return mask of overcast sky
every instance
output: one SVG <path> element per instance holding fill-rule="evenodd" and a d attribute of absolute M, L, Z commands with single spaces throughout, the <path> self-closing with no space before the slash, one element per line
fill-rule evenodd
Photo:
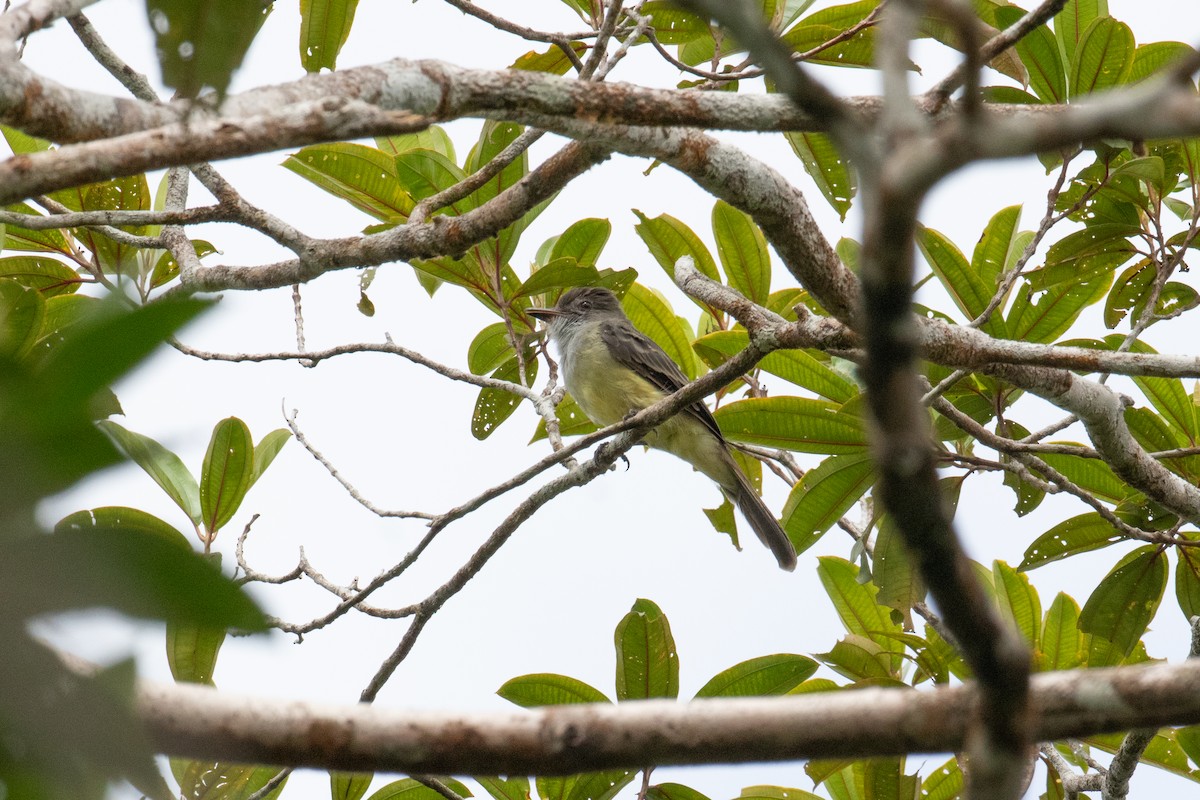
<path fill-rule="evenodd" d="M 755 540 L 738 554 L 708 524 L 700 509 L 720 502 L 718 489 L 671 456 L 634 450 L 629 465 L 553 501 L 524 526 L 474 581 L 436 616 L 377 701 L 390 707 L 508 709 L 493 692 L 510 677 L 532 672 L 562 672 L 613 695 L 613 627 L 639 596 L 658 602 L 671 621 L 681 659 L 681 694 L 689 696 L 717 672 L 745 659 L 774 652 L 823 653 L 844 633 L 814 573 L 818 555 L 849 555 L 850 540 L 836 528 L 802 558 L 795 574 L 782 573 Z M 537 416 L 526 406 L 484 443 L 471 438 L 469 422 L 477 391 L 390 356 L 346 356 L 307 370 L 295 364 L 214 365 L 164 351 L 118 389 L 127 427 L 160 439 L 198 473 L 212 425 L 227 415 L 246 419 L 256 439 L 283 424 L 282 409 L 299 409 L 302 430 L 364 495 L 383 508 L 444 512 L 544 455 L 546 443 L 528 444 Z M 356 504 L 297 443 L 291 442 L 215 545 L 231 564 L 236 535 L 252 513 L 260 513 L 247 552 L 255 568 L 279 574 L 291 568 L 302 545 L 314 565 L 335 581 L 366 580 L 397 561 L 424 533 L 421 521 L 379 520 Z M 468 343 L 494 317 L 454 286 L 429 299 L 404 263 L 383 266 L 370 292 L 378 313 L 369 319 L 356 312 L 357 274 L 346 270 L 303 287 L 308 347 L 392 339 L 444 363 L 465 369 Z M 634 233 L 634 207 L 651 216 L 666 212 L 685 220 L 711 245 L 711 197 L 665 166 L 644 174 L 648 161 L 617 156 L 570 185 L 525 234 L 512 264 L 522 274 L 540 243 L 581 217 L 607 217 L 614 229 L 600 266 L 634 269 L 694 322 L 693 306 L 673 286 Z M 215 677 L 222 689 L 261 695 L 352 703 L 406 627 L 351 615 L 297 645 L 283 634 L 226 642 Z M 433 0 L 405 3 L 363 0 L 339 67 L 397 58 L 436 58 L 467 66 L 502 68 L 531 47 Z M 1036 226 L 1050 182 L 1034 159 L 967 169 L 933 192 L 920 217 L 969 253 L 991 213 L 1024 201 L 1023 228 Z M 218 165 L 245 196 L 314 236 L 352 235 L 372 221 L 279 166 L 285 152 Z M 1013 496 L 996 477 L 968 480 L 956 524 L 976 559 L 1017 564 L 1030 541 L 1057 521 L 1085 510 L 1051 499 L 1024 520 L 1012 513 Z M 234 353 L 291 349 L 295 344 L 289 291 L 226 295 L 217 309 L 181 337 L 192 346 Z M 143 677 L 169 681 L 160 627 L 90 613 L 45 625 L 46 634 L 86 657 L 107 661 L 134 650 Z M 526 493 L 517 490 L 446 530 L 410 576 L 374 596 L 377 605 L 400 605 L 420 599 L 449 575 Z M 145 474 L 129 465 L 100 474 L 44 509 L 48 525 L 69 511 L 103 505 L 134 505 L 186 529 L 187 521 Z M 297 4 L 277 3 L 231 91 L 300 78 Z M 65 24 L 31 38 L 24 56 L 30 67 L 70 84 L 120 94 L 120 86 L 92 64 Z M 655 771 L 655 781 L 680 780 L 717 799 L 759 782 L 812 789 L 801 764 Z M 1109 0 L 1113 15 L 1132 25 L 1139 42 L 1168 38 L 1200 42 L 1200 18 L 1190 1 Z M 159 80 L 141 2 L 106 0 L 88 12 L 99 31 L 132 65 Z M 859 237 L 856 212 L 842 224 L 821 198 L 780 135 L 725 134 L 802 186 L 828 238 Z M 1033 572 L 1045 608 L 1062 587 L 1083 603 L 1087 588 L 1129 548 L 1113 547 Z M 194 231 L 223 252 L 205 263 L 262 264 L 281 255 L 271 242 L 234 226 L 212 226 Z M 307 584 L 251 590 L 269 612 L 298 623 L 330 609 L 331 596 Z M 558 0 L 482 5 L 542 29 L 577 29 L 579 24 Z M 1169 592 L 1147 641 L 1151 654 L 1176 660 L 1188 649 L 1185 628 Z M 671 86 L 679 77 L 639 47 L 611 78 Z M 931 85 L 953 61 L 925 42 L 917 48 L 915 87 Z M 870 71 L 819 71 L 845 93 L 876 93 L 876 78 Z M 320 797 L 327 785 L 324 773 L 298 773 L 284 797 Z M 478 120 L 448 123 L 461 160 L 479 132 Z M 767 504 L 781 512 L 788 487 L 768 477 Z M 535 163 L 562 145 L 548 136 L 531 151 Z M 944 758 L 917 756 L 907 766 L 925 773 Z M 1059 414 L 1029 405 L 1027 418 L 1047 422 Z M 788 286 L 789 277 L 776 260 L 773 288 Z M 1133 786 L 1144 791 L 1154 770 L 1143 766 Z M 193 183 L 193 203 L 207 202 Z"/>

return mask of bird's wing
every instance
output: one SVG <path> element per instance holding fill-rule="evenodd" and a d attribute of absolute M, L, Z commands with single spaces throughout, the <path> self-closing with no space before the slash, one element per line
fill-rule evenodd
<path fill-rule="evenodd" d="M 614 359 L 646 379 L 664 392 L 673 393 L 690 382 L 680 368 L 660 346 L 627 321 L 618 322 L 606 321 L 601 325 L 601 339 Z M 683 409 L 700 421 L 715 435 L 723 441 L 723 436 L 712 414 L 701 400 Z"/>

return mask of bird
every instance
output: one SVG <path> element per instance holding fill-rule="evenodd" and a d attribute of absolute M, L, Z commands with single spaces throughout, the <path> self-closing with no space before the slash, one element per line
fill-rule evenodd
<path fill-rule="evenodd" d="M 549 339 L 558 349 L 565 388 L 592 422 L 602 427 L 614 424 L 651 405 L 690 382 L 680 368 L 660 346 L 634 326 L 624 312 L 617 296 L 605 287 L 589 286 L 567 289 L 553 308 L 530 308 L 527 313 L 546 324 Z M 794 546 L 773 513 L 769 510 L 731 454 L 730 447 L 711 412 L 702 401 L 696 401 L 647 432 L 642 438 L 646 445 L 676 455 L 715 482 L 740 511 L 763 544 L 772 552 L 781 569 L 793 571 L 798 561 Z"/>

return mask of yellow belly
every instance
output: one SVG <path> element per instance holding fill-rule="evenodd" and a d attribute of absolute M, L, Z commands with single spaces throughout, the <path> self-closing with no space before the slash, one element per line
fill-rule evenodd
<path fill-rule="evenodd" d="M 563 364 L 564 380 L 567 389 L 587 416 L 599 426 L 611 425 L 651 405 L 667 395 L 663 391 L 612 358 L 599 336 L 589 338 L 573 350 L 574 358 Z M 684 460 L 728 490 L 736 492 L 737 480 L 724 444 L 699 421 L 685 412 L 680 412 L 644 435 L 643 439 L 647 445 L 671 453 Z"/>

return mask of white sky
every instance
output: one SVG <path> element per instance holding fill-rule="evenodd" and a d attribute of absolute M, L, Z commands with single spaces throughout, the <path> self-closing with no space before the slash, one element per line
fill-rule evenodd
<path fill-rule="evenodd" d="M 714 674 L 744 659 L 775 652 L 823 653 L 843 632 L 814 575 L 818 554 L 848 555 L 850 541 L 837 529 L 801 558 L 796 574 L 782 573 L 754 540 L 739 554 L 711 529 L 699 508 L 720 501 L 709 482 L 669 456 L 633 451 L 630 465 L 555 500 L 528 522 L 470 585 L 437 615 L 377 701 L 390 707 L 508 709 L 493 692 L 508 678 L 531 672 L 562 672 L 613 693 L 612 629 L 637 597 L 653 599 L 668 614 L 680 650 L 682 695 L 689 696 Z M 542 456 L 545 444 L 526 446 L 537 418 L 525 407 L 482 444 L 470 437 L 469 420 L 477 392 L 395 358 L 367 355 L 337 358 L 309 371 L 294 364 L 239 365 L 200 363 L 166 350 L 118 390 L 129 428 L 159 438 L 198 473 L 211 428 L 221 417 L 239 415 L 257 438 L 283 424 L 280 407 L 298 408 L 304 432 L 366 496 L 382 507 L 439 512 L 459 503 Z M 247 550 L 254 567 L 277 574 L 294 566 L 298 546 L 333 580 L 368 579 L 400 558 L 424 531 L 420 521 L 380 521 L 360 507 L 293 441 L 253 491 L 216 546 L 231 563 L 236 534 L 252 513 L 261 513 Z M 308 347 L 392 338 L 442 362 L 464 368 L 467 344 L 494 317 L 455 287 L 445 287 L 430 301 L 403 263 L 382 267 L 370 293 L 378 312 L 371 320 L 356 313 L 357 275 L 349 271 L 325 277 L 303 288 Z M 600 266 L 638 268 L 642 281 L 665 292 L 680 313 L 695 315 L 634 234 L 632 208 L 681 217 L 709 243 L 712 199 L 666 166 L 643 176 L 647 162 L 618 156 L 574 182 L 525 234 L 513 263 L 520 274 L 540 243 L 582 216 L 607 217 L 615 227 Z M 406 626 L 351 616 L 295 645 L 283 634 L 226 642 L 215 676 L 222 689 L 278 697 L 352 703 Z M 505 66 L 530 47 L 434 0 L 404 3 L 363 0 L 340 67 L 399 57 L 440 59 L 485 68 Z M 1039 164 L 1032 159 L 969 169 L 933 192 L 921 221 L 946 233 L 968 254 L 990 214 L 1012 203 L 1025 202 L 1024 228 L 1036 226 L 1049 184 Z M 355 234 L 371 220 L 278 166 L 285 152 L 218 165 L 245 196 L 313 235 Z M 995 477 L 968 480 L 957 524 L 975 558 L 1018 563 L 1027 544 L 1056 521 L 1086 509 L 1050 500 L 1024 520 L 1012 514 L 1013 496 Z M 219 308 L 181 338 L 199 348 L 247 352 L 291 349 L 294 342 L 288 291 L 226 295 Z M 46 625 L 46 633 L 87 658 L 112 659 L 134 649 L 143 677 L 169 681 L 160 628 L 90 613 Z M 393 606 L 419 599 L 448 576 L 521 498 L 518 490 L 449 528 L 410 576 L 372 599 Z M 44 511 L 48 523 L 73 510 L 102 505 L 134 505 L 186 529 L 186 520 L 146 475 L 132 465 L 108 471 L 76 488 Z M 280 2 L 259 36 L 231 91 L 300 78 L 297 5 Z M 121 94 L 120 87 L 91 63 L 64 23 L 29 40 L 27 64 L 68 84 Z M 719 799 L 757 782 L 813 788 L 799 764 L 655 771 L 655 783 L 677 779 Z M 1131 24 L 1140 42 L 1169 38 L 1200 42 L 1200 18 L 1191 2 L 1110 0 L 1113 15 Z M 142 4 L 132 0 L 106 0 L 88 12 L 101 33 L 131 64 L 158 80 Z M 828 238 L 858 237 L 855 214 L 843 225 L 825 204 L 780 135 L 729 134 L 804 188 Z M 1083 602 L 1087 586 L 1128 548 L 1114 547 L 1033 572 L 1045 608 L 1061 587 Z M 208 263 L 261 264 L 280 255 L 268 241 L 230 225 L 195 231 L 224 251 Z M 330 596 L 308 584 L 253 590 L 272 614 L 300 622 L 331 608 Z M 559 1 L 485 3 L 485 7 L 542 29 L 579 27 Z M 1147 643 L 1152 654 L 1177 660 L 1188 644 L 1170 587 Z M 612 79 L 673 85 L 678 77 L 641 47 L 621 65 Z M 284 797 L 325 797 L 325 773 L 295 774 Z M 949 61 L 924 44 L 917 52 L 923 86 L 938 79 Z M 840 92 L 875 92 L 871 72 L 836 72 Z M 462 155 L 477 136 L 479 121 L 467 120 L 446 125 Z M 1145 766 L 1135 776 L 1134 792 L 1167 782 Z M 782 510 L 787 487 L 769 480 L 767 505 Z M 944 758 L 916 756 L 907 769 L 927 772 Z M 549 136 L 532 150 L 536 162 L 561 145 Z M 789 277 L 776 261 L 774 288 L 784 287 Z M 1059 416 L 1031 410 L 1035 422 Z"/>

